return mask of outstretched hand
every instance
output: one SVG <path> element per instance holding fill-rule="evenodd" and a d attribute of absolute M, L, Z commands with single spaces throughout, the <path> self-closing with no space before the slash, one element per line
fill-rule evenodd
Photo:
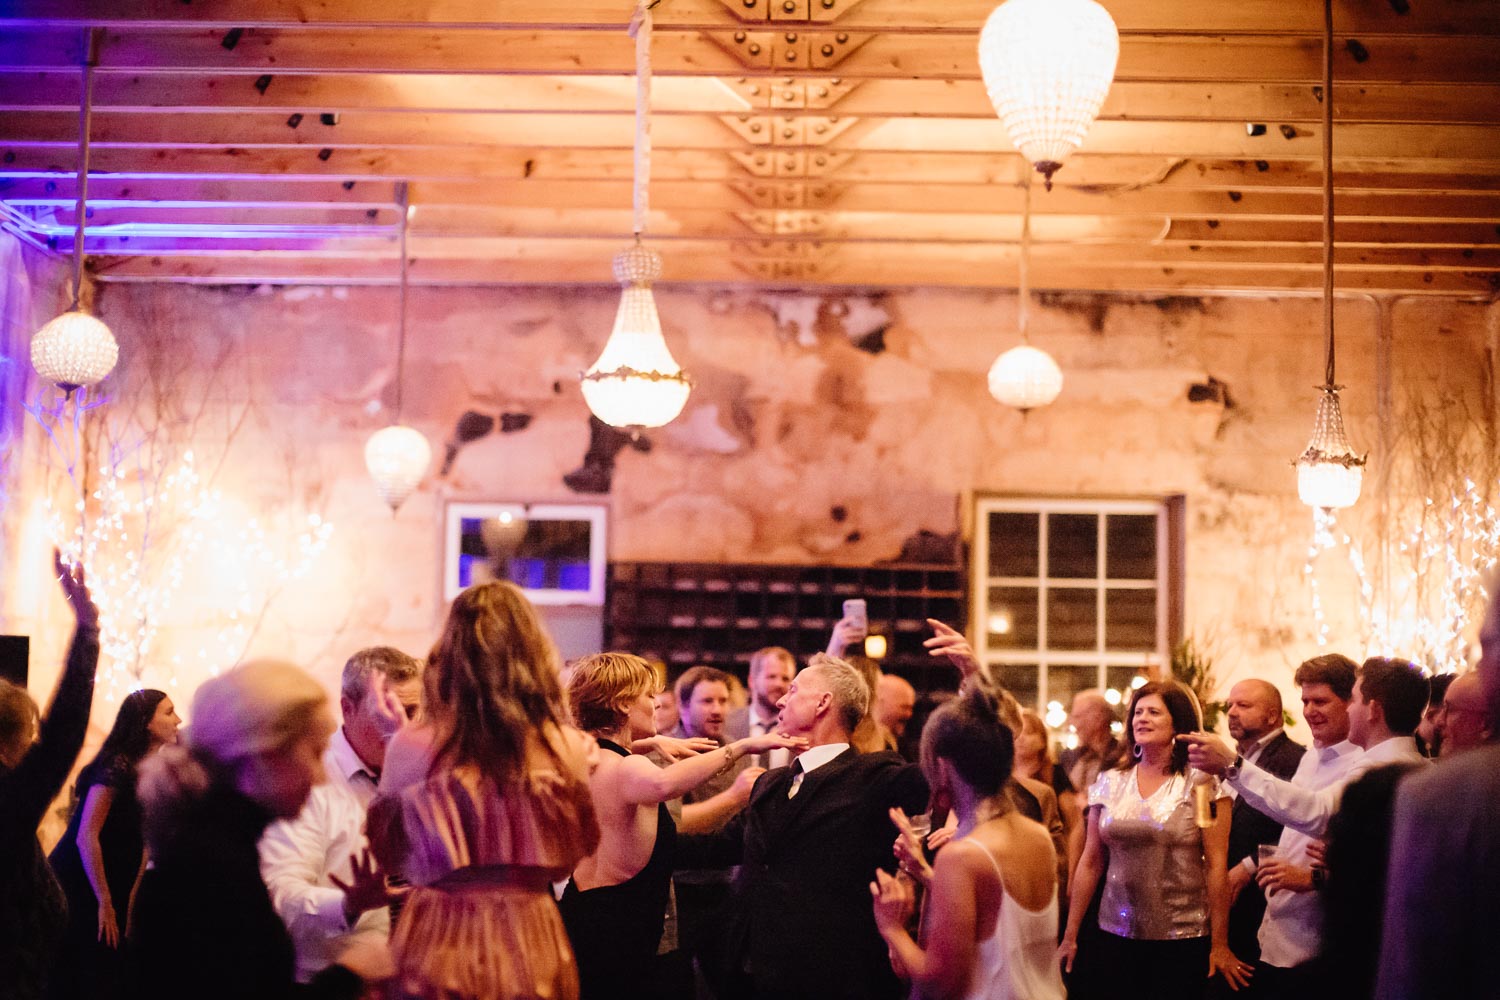
<path fill-rule="evenodd" d="M 1222 776 L 1238 757 L 1236 751 L 1215 735 L 1205 732 L 1183 733 L 1175 738 L 1188 746 L 1188 763 L 1194 769 L 1217 776 Z"/>
<path fill-rule="evenodd" d="M 632 752 L 637 754 L 660 753 L 670 764 L 718 749 L 720 744 L 714 740 L 704 737 L 678 738 L 662 734 L 633 741 L 631 745 Z"/>
<path fill-rule="evenodd" d="M 359 853 L 350 855 L 351 879 L 347 882 L 330 873 L 329 880 L 344 893 L 343 907 L 347 925 L 352 927 L 363 913 L 386 906 L 399 897 L 400 891 L 389 888 L 385 875 L 373 858 L 369 849 L 365 848 Z"/>
<path fill-rule="evenodd" d="M 904 878 L 887 874 L 884 870 L 876 869 L 875 881 L 870 884 L 875 921 L 882 933 L 903 929 L 914 908 L 914 895 L 911 883 Z"/>
<path fill-rule="evenodd" d="M 926 623 L 934 629 L 934 636 L 924 641 L 924 646 L 932 657 L 946 657 L 958 669 L 965 680 L 981 673 L 980 664 L 969 643 L 961 633 L 942 622 L 928 618 Z"/>
<path fill-rule="evenodd" d="M 769 731 L 765 733 L 747 737 L 737 742 L 746 754 L 760 754 L 776 749 L 786 749 L 799 752 L 809 747 L 809 740 L 805 737 L 793 737 L 780 733 Z"/>
<path fill-rule="evenodd" d="M 81 562 L 69 564 L 65 562 L 59 550 L 54 549 L 54 569 L 66 599 L 73 612 L 78 627 L 97 628 L 99 621 L 99 612 L 92 599 L 85 577 L 85 571 Z"/>

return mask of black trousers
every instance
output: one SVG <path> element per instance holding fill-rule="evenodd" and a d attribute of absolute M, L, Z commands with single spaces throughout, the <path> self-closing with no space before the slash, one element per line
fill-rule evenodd
<path fill-rule="evenodd" d="M 1112 970 L 1107 983 L 1097 995 L 1102 1000 L 1203 1000 L 1206 993 L 1210 937 L 1176 940 L 1134 940 L 1101 931 L 1091 944 L 1098 954 L 1090 957 L 1090 968 Z M 1070 1000 L 1089 1000 L 1081 995 L 1070 992 Z"/>
<path fill-rule="evenodd" d="M 1316 960 L 1288 969 L 1257 962 L 1249 996 L 1255 1000 L 1327 1000 L 1329 994 L 1320 963 Z"/>

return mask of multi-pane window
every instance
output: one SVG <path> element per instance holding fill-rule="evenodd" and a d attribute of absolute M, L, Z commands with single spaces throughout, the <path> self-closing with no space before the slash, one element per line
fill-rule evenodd
<path fill-rule="evenodd" d="M 981 497 L 976 500 L 976 534 L 973 563 L 974 636 L 977 653 L 998 680 L 1025 705 L 1034 706 L 1055 725 L 1059 708 L 1066 710 L 1076 692 L 1093 687 L 1125 691 L 1147 665 L 1167 662 L 1168 575 L 1167 510 L 1160 501 L 1050 500 Z"/>

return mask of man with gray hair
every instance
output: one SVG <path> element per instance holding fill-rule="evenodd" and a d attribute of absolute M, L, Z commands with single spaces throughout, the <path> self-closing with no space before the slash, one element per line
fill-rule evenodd
<path fill-rule="evenodd" d="M 297 979 L 303 983 L 336 960 L 340 952 L 357 939 L 371 937 L 383 940 L 390 932 L 388 904 L 391 900 L 383 876 L 370 861 L 364 831 L 368 805 L 375 794 L 388 740 L 417 713 L 421 699 L 421 663 L 392 647 L 371 647 L 355 653 L 343 668 L 340 703 L 344 725 L 331 737 L 323 762 L 327 781 L 314 789 L 298 817 L 277 822 L 267 829 L 260 843 L 261 871 L 274 905 L 295 944 Z"/>
<path fill-rule="evenodd" d="M 742 995 L 750 997 L 893 998 L 902 994 L 873 919 L 868 887 L 875 868 L 895 869 L 891 845 L 897 832 L 888 815 L 893 806 L 914 814 L 926 811 L 928 788 L 919 770 L 889 751 L 861 754 L 850 747 L 852 732 L 869 710 L 871 691 L 858 671 L 843 660 L 819 654 L 797 675 L 779 703 L 778 733 L 806 737 L 810 744 L 790 766 L 771 769 L 756 782 L 748 806 L 717 836 L 681 840 L 679 853 L 703 854 L 706 864 L 742 864 L 729 914 L 727 952 L 732 972 L 743 974 Z"/>

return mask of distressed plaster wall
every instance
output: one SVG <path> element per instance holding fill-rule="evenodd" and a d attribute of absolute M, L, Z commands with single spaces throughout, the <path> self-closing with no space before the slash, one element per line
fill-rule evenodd
<path fill-rule="evenodd" d="M 915 532 L 968 533 L 965 514 L 976 491 L 1057 495 L 1187 495 L 1187 630 L 1212 639 L 1224 682 L 1256 672 L 1290 688 L 1290 667 L 1315 650 L 1303 565 L 1312 519 L 1297 501 L 1289 461 L 1306 445 L 1321 371 L 1320 302 L 1242 298 L 1135 301 L 1099 296 L 1044 296 L 1032 314 L 1032 339 L 1055 355 L 1068 379 L 1058 403 L 1024 418 L 989 399 L 984 374 L 997 352 L 1016 341 L 1014 294 L 920 290 L 872 296 L 814 296 L 697 289 L 658 290 L 659 305 L 675 355 L 699 380 L 683 418 L 634 447 L 591 428 L 575 379 L 602 347 L 618 297 L 611 289 L 417 289 L 412 292 L 405 417 L 451 457 L 393 519 L 372 493 L 362 465 L 364 439 L 389 419 L 395 328 L 395 290 L 107 286 L 100 307 L 120 336 L 124 361 L 115 394 L 123 401 L 139 383 L 140 351 L 228 352 L 234 371 L 206 390 L 214 408 L 242 407 L 246 418 L 226 450 L 222 422 L 198 434 L 201 453 L 221 456 L 216 485 L 272 525 L 315 509 L 336 527 L 315 579 L 287 584 L 270 604 L 251 651 L 310 662 L 329 682 L 349 650 L 378 641 L 425 651 L 440 620 L 440 522 L 445 499 L 590 500 L 608 482 L 612 558 L 856 563 L 895 558 Z M 1398 386 L 1428 386 L 1488 408 L 1488 330 L 1494 307 L 1415 299 L 1393 307 L 1394 353 L 1385 369 Z M 58 605 L 31 599 L 45 546 L 30 515 L 38 487 L 34 476 L 5 512 L 17 556 L 3 578 L 0 630 L 38 632 L 37 683 L 50 686 L 64 623 Z M 1339 301 L 1340 371 L 1352 435 L 1364 448 L 1376 445 L 1377 326 L 1372 302 Z M 163 651 L 203 649 L 218 621 L 211 584 L 188 587 L 163 638 Z M 1357 654 L 1353 585 L 1333 567 L 1322 589 L 1334 645 Z M 19 461 L 38 462 L 42 444 L 33 433 Z M 177 676 L 182 691 L 196 682 L 202 659 Z"/>

